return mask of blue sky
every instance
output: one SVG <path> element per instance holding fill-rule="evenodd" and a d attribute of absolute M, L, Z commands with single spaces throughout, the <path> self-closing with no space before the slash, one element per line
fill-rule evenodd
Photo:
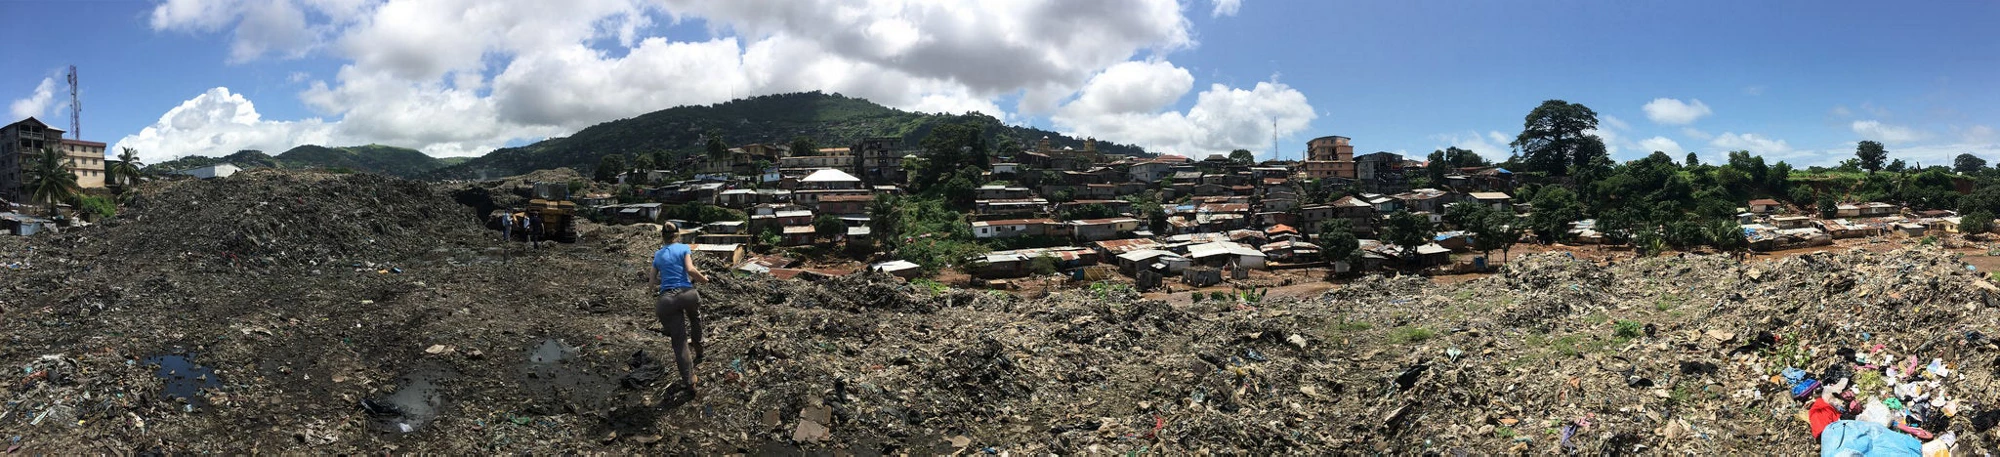
<path fill-rule="evenodd" d="M 694 0 L 578 0 L 557 11 L 530 0 L 174 0 L 162 2 L 8 2 L 44 13 L 31 21 L 10 14 L 0 36 L 13 43 L 36 43 L 0 55 L 0 95 L 14 117 L 32 115 L 67 126 L 61 69 L 73 63 L 82 70 L 85 137 L 137 148 L 150 160 L 253 148 L 276 152 L 298 144 L 392 144 L 440 155 L 468 155 L 570 133 L 591 124 L 684 104 L 707 104 L 742 96 L 805 90 L 840 92 L 908 110 L 987 112 L 1011 121 L 1188 155 L 1244 148 L 1296 158 L 1307 138 L 1333 134 L 1351 137 L 1359 150 L 1419 154 L 1454 144 L 1499 158 L 1529 110 L 1546 98 L 1582 103 L 1600 113 L 1602 134 L 1621 160 L 1659 149 L 1716 160 L 1727 150 L 1746 149 L 1801 164 L 1830 164 L 1851 155 L 1856 140 L 1887 142 L 1893 157 L 1937 165 L 1967 151 L 2000 162 L 2000 30 L 2000 3 L 1967 1 L 1896 4 L 1873 2 L 1332 2 L 1117 0 L 1086 2 L 741 2 Z"/>

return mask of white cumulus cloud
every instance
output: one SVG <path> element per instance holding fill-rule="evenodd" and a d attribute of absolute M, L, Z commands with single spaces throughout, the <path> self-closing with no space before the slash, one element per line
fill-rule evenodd
<path fill-rule="evenodd" d="M 1235 16 L 1241 7 L 1242 0 L 1214 0 L 1214 5 L 1211 13 L 1211 17 Z"/>
<path fill-rule="evenodd" d="M 1786 156 L 1793 152 L 1792 147 L 1783 140 L 1769 138 L 1752 133 L 1737 134 L 1732 132 L 1726 132 L 1716 136 L 1710 142 L 1711 147 L 1724 151 L 1746 150 L 1755 154 L 1769 156 Z"/>
<path fill-rule="evenodd" d="M 1682 125 L 1691 123 L 1712 113 L 1711 109 L 1698 99 L 1692 99 L 1690 103 L 1671 98 L 1656 98 L 1642 107 L 1649 119 L 1656 123 L 1674 125 Z"/>
<path fill-rule="evenodd" d="M 1642 149 L 1648 152 L 1663 152 L 1671 154 L 1678 154 L 1686 152 L 1676 141 L 1662 136 L 1656 136 L 1639 141 L 1639 144 Z"/>
<path fill-rule="evenodd" d="M 155 123 L 137 134 L 124 137 L 111 147 L 115 151 L 126 147 L 135 148 L 144 162 L 155 163 L 191 154 L 208 155 L 224 155 L 245 149 L 258 149 L 274 155 L 299 144 L 329 144 L 336 139 L 332 127 L 318 119 L 285 122 L 263 120 L 251 101 L 225 87 L 218 87 L 209 90 L 169 110 Z"/>
<path fill-rule="evenodd" d="M 1274 149 L 1273 137 L 1290 135 L 1304 130 L 1317 115 L 1302 93 L 1280 82 L 1261 82 L 1248 90 L 1215 84 L 1197 95 L 1194 105 L 1185 112 L 1163 110 L 1191 89 L 1192 78 L 1187 71 L 1164 62 L 1142 63 L 1120 64 L 1091 78 L 1076 100 L 1062 106 L 1051 118 L 1059 130 L 1072 134 L 1137 143 L 1154 152 L 1179 154 L 1199 157 L 1245 148 L 1267 158 Z"/>
<path fill-rule="evenodd" d="M 1928 136 L 1921 131 L 1907 127 L 1885 124 L 1875 120 L 1868 120 L 1864 121 L 1854 121 L 1851 125 L 1851 129 L 1857 134 L 1861 135 L 1863 139 L 1880 141 L 1886 143 L 1905 143 L 1920 140 Z"/>
<path fill-rule="evenodd" d="M 1483 135 L 1476 131 L 1469 130 L 1461 132 L 1433 135 L 1432 139 L 1438 141 L 1433 150 L 1440 150 L 1449 147 L 1455 147 L 1473 151 L 1486 160 L 1497 162 L 1507 159 L 1512 153 L 1510 143 L 1514 140 L 1500 131 L 1488 131 Z"/>
<path fill-rule="evenodd" d="M 36 87 L 31 94 L 25 97 L 13 100 L 10 106 L 11 122 L 33 116 L 44 116 L 55 103 L 54 95 L 56 88 L 55 78 L 45 77 Z"/>
<path fill-rule="evenodd" d="M 167 0 L 154 7 L 150 26 L 159 31 L 231 34 L 231 60 L 317 55 L 340 60 L 338 72 L 292 78 L 307 87 L 297 96 L 321 117 L 293 122 L 212 122 L 201 128 L 152 128 L 127 140 L 148 142 L 149 154 L 226 153 L 220 144 L 246 144 L 286 135 L 315 134 L 339 144 L 369 142 L 415 147 L 434 155 L 477 154 L 509 142 L 563 135 L 594 124 L 676 106 L 706 104 L 759 95 L 817 90 L 864 98 L 896 108 L 929 112 L 982 112 L 1007 120 L 1044 115 L 1076 133 L 1163 150 L 1208 150 L 1269 144 L 1274 117 L 1281 135 L 1301 131 L 1314 116 L 1301 93 L 1275 81 L 1247 88 L 1215 86 L 1198 94 L 1195 105 L 1183 113 L 1170 108 L 1196 87 L 1192 75 L 1166 61 L 1167 54 L 1197 45 L 1181 3 L 1173 0 L 938 2 L 916 0 L 747 2 L 722 0 L 570 0 L 557 9 L 540 0 Z M 698 23 L 707 27 L 709 39 L 667 39 L 661 29 Z M 188 103 L 250 103 L 241 95 L 208 92 Z M 1018 113 L 1009 113 L 996 102 L 1016 96 Z M 1241 0 L 1224 0 L 1216 12 L 1235 11 Z M 268 129 L 270 135 L 249 135 L 245 130 Z"/>

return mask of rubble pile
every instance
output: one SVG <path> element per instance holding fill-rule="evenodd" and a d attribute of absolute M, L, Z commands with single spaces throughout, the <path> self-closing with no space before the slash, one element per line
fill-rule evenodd
<path fill-rule="evenodd" d="M 1344 375 L 1351 383 L 1371 387 L 1344 398 L 1344 410 L 1368 420 L 1355 428 L 1354 440 L 1379 449 L 1400 449 L 1610 453 L 1813 454 L 1820 448 L 1803 418 L 1807 403 L 1791 395 L 1795 383 L 1781 377 L 1788 367 L 1815 375 L 1842 370 L 1866 385 L 1856 387 L 1863 401 L 1914 397 L 1866 373 L 1884 368 L 1865 359 L 1895 357 L 1904 382 L 1948 391 L 1917 399 L 1952 405 L 1959 420 L 1933 420 L 1923 426 L 1938 435 L 1954 431 L 1959 453 L 2000 447 L 1989 427 L 1962 420 L 1985 412 L 2000 417 L 2000 394 L 1990 390 L 1997 347 L 1987 338 L 1996 324 L 1990 307 L 1993 286 L 1945 250 L 1921 248 L 1888 252 L 1818 253 L 1747 265 L 1719 255 L 1651 258 L 1606 267 L 1556 254 L 1518 259 L 1506 274 L 1412 296 L 1401 292 L 1373 294 L 1364 286 L 1328 295 L 1327 305 L 1351 309 L 1336 321 L 1390 325 L 1390 342 L 1425 329 L 1437 335 L 1388 353 L 1364 344 L 1330 357 L 1351 362 Z M 1937 362 L 1947 375 L 1914 373 L 1903 357 Z M 1923 410 L 1897 409 L 1902 417 Z"/>
<path fill-rule="evenodd" d="M 347 266 L 354 262 L 430 251 L 476 231 L 474 214 L 463 206 L 454 204 L 427 184 L 372 174 L 330 174 L 253 170 L 231 180 L 175 180 L 136 196 L 125 217 L 110 220 L 106 238 L 90 240 L 101 247 L 119 246 L 116 256 L 194 259 L 205 265 L 266 272 L 270 269 L 303 266 Z"/>
<path fill-rule="evenodd" d="M 452 195 L 462 184 L 430 185 L 369 176 L 247 172 L 225 180 L 152 187 L 124 221 L 37 237 L 0 237 L 0 258 L 32 265 L 0 274 L 0 389 L 0 449 L 34 452 L 504 453 L 1215 454 L 1811 454 L 1819 448 L 1791 391 L 1806 375 L 1831 382 L 1844 366 L 1861 403 L 1897 404 L 1882 415 L 1954 440 L 1959 456 L 1999 449 L 2000 398 L 1990 388 L 1999 351 L 1990 285 L 1946 249 L 1918 247 L 1890 252 L 1819 253 L 1754 264 L 1719 256 L 1662 257 L 1603 266 L 1557 254 L 1511 258 L 1507 273 L 1443 286 L 1421 277 L 1363 278 L 1312 299 L 1206 300 L 1178 306 L 1115 288 L 1075 288 L 1032 299 L 994 291 L 936 290 L 875 273 L 808 281 L 715 272 L 718 281 L 700 286 L 708 340 L 700 397 L 677 392 L 668 342 L 655 321 L 642 273 L 658 235 L 640 227 L 585 226 L 585 241 L 533 250 L 484 233 Z M 1899 376 L 1869 376 L 1892 366 Z"/>

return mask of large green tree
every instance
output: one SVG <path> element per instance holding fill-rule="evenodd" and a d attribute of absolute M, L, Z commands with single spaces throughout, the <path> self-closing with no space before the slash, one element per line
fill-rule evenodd
<path fill-rule="evenodd" d="M 1425 170 L 1432 183 L 1443 183 L 1448 175 L 1457 168 L 1489 166 L 1490 162 L 1473 151 L 1452 146 L 1445 149 L 1436 150 L 1428 155 Z"/>
<path fill-rule="evenodd" d="M 1321 222 L 1319 229 L 1318 241 L 1322 258 L 1329 262 L 1348 262 L 1358 270 L 1358 262 L 1354 262 L 1360 256 L 1359 239 L 1355 235 L 1350 221 L 1342 218 L 1330 218 Z"/>
<path fill-rule="evenodd" d="M 1987 165 L 1987 161 L 1972 154 L 1967 153 L 1955 156 L 1953 170 L 1959 173 L 1970 174 L 1984 169 Z"/>
<path fill-rule="evenodd" d="M 794 156 L 811 156 L 818 155 L 818 147 L 815 141 L 809 137 L 801 135 L 793 139 L 789 145 L 790 154 Z"/>
<path fill-rule="evenodd" d="M 830 214 L 820 214 L 814 220 L 812 226 L 814 227 L 816 235 L 821 238 L 830 240 L 838 238 L 842 236 L 846 233 L 846 227 L 840 218 Z"/>
<path fill-rule="evenodd" d="M 659 168 L 655 162 L 653 156 L 649 154 L 639 154 L 633 161 L 632 169 L 634 173 L 634 182 L 644 184 L 649 173 Z"/>
<path fill-rule="evenodd" d="M 1426 215 L 1402 211 L 1391 214 L 1382 224 L 1381 241 L 1400 247 L 1406 266 L 1410 261 L 1415 260 L 1417 247 L 1432 242 L 1435 235 L 1435 228 Z"/>
<path fill-rule="evenodd" d="M 926 154 L 925 160 L 912 178 L 913 187 L 925 187 L 948 182 L 959 170 L 969 167 L 985 170 L 989 166 L 988 157 L 989 150 L 983 125 L 975 122 L 959 122 L 941 125 L 933 129 L 920 143 Z M 976 175 L 971 178 L 976 188 L 978 179 Z"/>
<path fill-rule="evenodd" d="M 1525 118 L 1523 130 L 1510 145 L 1516 150 L 1518 160 L 1526 171 L 1543 172 L 1558 176 L 1567 175 L 1571 166 L 1586 166 L 1599 157 L 1608 157 L 1605 146 L 1601 138 L 1588 132 L 1596 129 L 1598 122 L 1596 113 L 1586 106 L 1559 100 L 1547 100 L 1530 112 Z"/>
<path fill-rule="evenodd" d="M 1881 143 L 1870 140 L 1865 140 L 1858 143 L 1855 157 L 1859 160 L 1859 166 L 1872 174 L 1883 169 L 1888 153 Z"/>
<path fill-rule="evenodd" d="M 1481 251 L 1483 257 L 1489 257 L 1492 250 L 1503 250 L 1503 256 L 1518 242 L 1522 235 L 1522 221 L 1510 210 L 1494 210 L 1488 209 L 1478 214 L 1467 229 L 1472 237 L 1473 248 Z"/>
<path fill-rule="evenodd" d="M 1256 160 L 1254 155 L 1251 151 L 1244 149 L 1236 149 L 1229 154 L 1229 158 L 1232 162 L 1245 165 L 1255 164 Z"/>
<path fill-rule="evenodd" d="M 593 177 L 598 181 L 609 183 L 616 182 L 618 175 L 628 170 L 624 157 L 620 154 L 607 154 L 601 158 L 597 167 L 594 171 Z"/>
<path fill-rule="evenodd" d="M 57 216 L 58 204 L 75 199 L 82 191 L 69 159 L 62 153 L 52 148 L 43 148 L 40 152 L 34 155 L 27 169 L 26 188 L 33 202 L 42 203 L 48 205 L 48 215 Z"/>
<path fill-rule="evenodd" d="M 1992 230 L 1995 217 L 1994 213 L 1982 209 L 1966 213 L 1961 219 L 1960 232 L 1967 234 L 1975 234 L 1986 233 Z"/>
<path fill-rule="evenodd" d="M 1544 242 L 1554 242 L 1567 232 L 1569 223 L 1579 220 L 1582 215 L 1582 207 L 1573 193 L 1567 189 L 1559 187 L 1547 187 L 1538 191 L 1531 203 L 1533 211 L 1528 218 L 1528 227 Z"/>

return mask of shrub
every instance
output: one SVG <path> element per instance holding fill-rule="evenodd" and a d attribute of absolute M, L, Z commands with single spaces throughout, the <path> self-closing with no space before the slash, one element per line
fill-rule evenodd
<path fill-rule="evenodd" d="M 78 199 L 77 210 L 85 220 L 94 222 L 110 218 L 116 214 L 116 205 L 107 197 L 90 196 Z"/>

